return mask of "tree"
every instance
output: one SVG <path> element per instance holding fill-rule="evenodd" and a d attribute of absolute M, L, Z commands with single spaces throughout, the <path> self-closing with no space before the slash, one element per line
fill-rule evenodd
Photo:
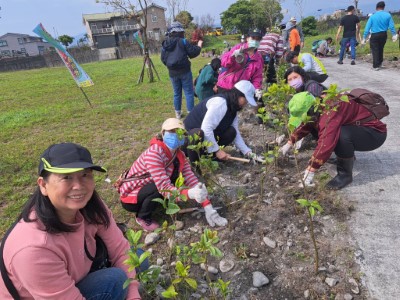
<path fill-rule="evenodd" d="M 317 26 L 317 21 L 314 16 L 310 16 L 308 17 L 303 19 L 301 22 L 302 32 L 303 30 L 304 35 L 309 36 L 309 35 L 313 36 L 318 35 Z"/>
<path fill-rule="evenodd" d="M 253 21 L 254 27 L 258 28 L 262 30 L 266 28 L 272 28 L 284 18 L 281 12 L 281 6 L 278 0 L 251 0 L 250 2 L 253 9 L 252 17 Z"/>
<path fill-rule="evenodd" d="M 187 11 L 181 11 L 180 13 L 176 15 L 175 20 L 180 22 L 183 26 L 185 29 L 189 27 L 189 25 L 193 20 L 193 18 L 191 14 Z"/>
<path fill-rule="evenodd" d="M 227 11 L 224 11 L 221 15 L 221 23 L 224 28 L 229 31 L 235 28 L 239 30 L 240 32 L 245 34 L 252 28 L 257 28 L 262 30 L 267 27 L 271 27 L 282 20 L 283 16 L 281 13 L 281 8 L 279 0 L 239 0 L 230 6 Z"/>
<path fill-rule="evenodd" d="M 73 42 L 74 38 L 68 35 L 62 35 L 58 37 L 58 39 L 66 48 Z"/>
<path fill-rule="evenodd" d="M 148 74 L 150 82 L 154 82 L 154 76 L 153 71 L 155 72 L 159 80 L 160 79 L 152 61 L 149 55 L 149 45 L 147 35 L 147 12 L 148 4 L 152 0 L 137 0 L 141 10 L 140 13 L 136 10 L 136 6 L 129 0 L 94 0 L 98 3 L 101 3 L 111 7 L 115 10 L 119 10 L 125 12 L 127 18 L 136 18 L 138 23 L 140 27 L 140 32 L 142 37 L 144 49 L 144 61 L 141 73 L 139 77 L 138 83 L 143 82 L 143 80 L 145 69 L 147 69 Z"/>
<path fill-rule="evenodd" d="M 214 25 L 216 19 L 209 14 L 206 15 L 202 15 L 197 23 L 200 28 L 205 31 L 211 30 Z"/>
<path fill-rule="evenodd" d="M 221 13 L 221 24 L 224 28 L 226 30 L 230 31 L 236 28 L 242 33 L 247 33 L 253 25 L 251 17 L 252 15 L 252 9 L 247 0 L 239 0 L 233 4 L 225 11 Z"/>
<path fill-rule="evenodd" d="M 186 8 L 188 0 L 165 0 L 167 5 L 168 10 L 170 14 L 170 18 L 171 20 L 175 20 L 176 16 L 183 10 L 186 10 Z"/>

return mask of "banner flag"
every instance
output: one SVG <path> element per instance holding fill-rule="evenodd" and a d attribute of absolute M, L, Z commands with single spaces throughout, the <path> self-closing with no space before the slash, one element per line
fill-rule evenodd
<path fill-rule="evenodd" d="M 142 49 L 144 49 L 144 45 L 143 44 L 141 35 L 140 31 L 135 31 L 137 32 L 133 33 L 133 37 L 139 44 Z"/>
<path fill-rule="evenodd" d="M 80 88 L 94 85 L 93 81 L 92 81 L 88 75 L 78 64 L 72 56 L 68 53 L 63 45 L 52 37 L 44 28 L 41 23 L 37 25 L 33 31 L 35 33 L 46 41 L 55 48 L 57 52 L 74 79 L 77 84 Z"/>

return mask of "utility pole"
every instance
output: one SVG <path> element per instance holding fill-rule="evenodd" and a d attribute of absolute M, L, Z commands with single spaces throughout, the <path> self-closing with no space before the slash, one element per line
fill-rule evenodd
<path fill-rule="evenodd" d="M 358 0 L 354 0 L 355 6 L 354 4 L 355 7 L 356 15 L 358 15 Z"/>

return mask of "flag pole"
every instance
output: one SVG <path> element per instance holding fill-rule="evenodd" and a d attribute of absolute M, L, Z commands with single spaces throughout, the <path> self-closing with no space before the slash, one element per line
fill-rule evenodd
<path fill-rule="evenodd" d="M 85 98 L 89 104 L 92 109 L 93 107 L 89 99 L 86 94 L 82 88 L 83 87 L 79 87 L 79 88 L 83 94 Z"/>

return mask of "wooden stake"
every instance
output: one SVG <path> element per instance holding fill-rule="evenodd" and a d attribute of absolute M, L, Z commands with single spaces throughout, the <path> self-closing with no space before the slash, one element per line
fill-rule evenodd
<path fill-rule="evenodd" d="M 252 160 L 248 159 L 235 157 L 230 156 L 229 155 L 228 160 L 232 160 L 242 162 L 248 163 Z"/>

